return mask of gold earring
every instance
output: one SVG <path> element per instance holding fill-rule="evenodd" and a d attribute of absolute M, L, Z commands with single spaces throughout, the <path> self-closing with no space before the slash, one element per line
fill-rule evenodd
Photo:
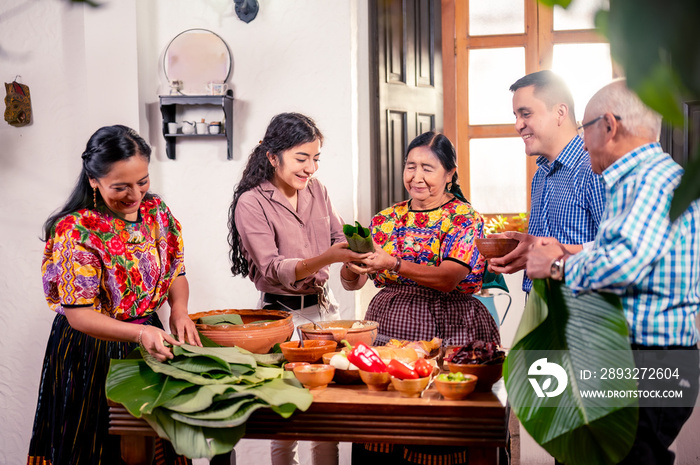
<path fill-rule="evenodd" d="M 97 190 L 96 187 L 93 187 L 93 198 L 94 208 L 97 209 L 97 201 L 96 194 Z"/>
<path fill-rule="evenodd" d="M 452 182 L 448 182 L 446 185 L 446 192 L 451 192 L 451 191 L 453 184 Z"/>

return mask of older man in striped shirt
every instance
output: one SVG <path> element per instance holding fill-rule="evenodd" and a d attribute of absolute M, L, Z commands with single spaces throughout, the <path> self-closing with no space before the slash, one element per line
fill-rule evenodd
<path fill-rule="evenodd" d="M 590 290 L 611 292 L 620 296 L 630 332 L 631 343 L 638 364 L 645 350 L 677 350 L 670 357 L 687 368 L 676 381 L 675 388 L 683 391 L 683 406 L 668 408 L 641 408 L 637 435 L 632 450 L 623 464 L 673 463 L 674 455 L 668 449 L 692 411 L 698 392 L 698 333 L 696 319 L 700 304 L 700 200 L 696 200 L 679 218 L 671 222 L 669 214 L 671 200 L 684 170 L 667 154 L 663 152 L 658 142 L 662 118 L 646 107 L 620 79 L 603 88 L 590 99 L 584 115 L 584 138 L 594 172 L 602 173 L 607 189 L 606 209 L 592 248 L 573 254 L 553 238 L 537 240 L 531 247 L 527 263 L 529 277 L 563 279 L 575 294 Z M 640 380 L 639 390 L 646 380 Z"/>
<path fill-rule="evenodd" d="M 513 252 L 502 257 L 489 259 L 489 270 L 498 273 L 513 273 L 524 269 L 530 244 L 539 237 L 553 237 L 567 246 L 571 252 L 580 251 L 583 245 L 592 241 L 595 236 L 604 208 L 604 185 L 600 176 L 592 172 L 588 153 L 584 149 L 583 140 L 578 134 L 574 112 L 573 98 L 564 81 L 549 69 L 525 75 L 509 88 L 513 93 L 513 111 L 516 118 L 515 127 L 525 143 L 525 151 L 528 156 L 536 156 L 538 168 L 533 177 L 531 188 L 531 209 L 527 234 L 516 232 L 508 232 L 490 237 L 512 237 L 521 243 Z M 525 275 L 522 288 L 526 292 L 530 291 L 532 282 Z"/>

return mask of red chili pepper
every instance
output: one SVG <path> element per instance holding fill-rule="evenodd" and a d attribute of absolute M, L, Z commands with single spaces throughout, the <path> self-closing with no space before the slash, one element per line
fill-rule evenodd
<path fill-rule="evenodd" d="M 392 359 L 387 366 L 388 371 L 390 375 L 395 377 L 399 379 L 416 379 L 420 376 L 411 367 L 400 361 L 396 359 Z"/>
<path fill-rule="evenodd" d="M 349 361 L 360 369 L 369 372 L 387 372 L 387 366 L 379 356 L 369 346 L 359 341 L 356 345 L 347 355 Z"/>
<path fill-rule="evenodd" d="M 421 378 L 430 376 L 432 374 L 433 368 L 427 360 L 423 358 L 419 358 L 414 365 L 414 369 Z"/>

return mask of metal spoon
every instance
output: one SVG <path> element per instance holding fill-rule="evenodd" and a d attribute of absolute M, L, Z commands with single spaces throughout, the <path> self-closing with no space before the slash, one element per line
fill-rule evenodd
<path fill-rule="evenodd" d="M 298 327 L 296 328 L 299 336 L 299 348 L 304 348 L 303 335 L 301 331 L 301 327 Z"/>
<path fill-rule="evenodd" d="M 300 313 L 297 313 L 296 316 L 299 316 L 307 320 L 313 324 L 315 330 L 316 329 L 322 329 L 320 325 L 316 324 L 314 321 L 307 317 L 306 317 Z M 277 301 L 275 302 L 287 309 L 288 311 L 292 312 L 296 311 L 281 302 Z"/>

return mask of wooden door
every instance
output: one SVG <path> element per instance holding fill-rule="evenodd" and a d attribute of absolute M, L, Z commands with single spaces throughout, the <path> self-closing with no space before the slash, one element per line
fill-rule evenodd
<path fill-rule="evenodd" d="M 372 168 L 372 196 L 373 210 L 377 212 L 407 197 L 402 178 L 405 150 L 412 139 L 421 133 L 431 130 L 442 131 L 443 121 L 442 65 L 441 54 L 441 23 L 440 0 L 371 0 L 370 5 L 371 88 L 374 93 L 371 107 Z"/>

